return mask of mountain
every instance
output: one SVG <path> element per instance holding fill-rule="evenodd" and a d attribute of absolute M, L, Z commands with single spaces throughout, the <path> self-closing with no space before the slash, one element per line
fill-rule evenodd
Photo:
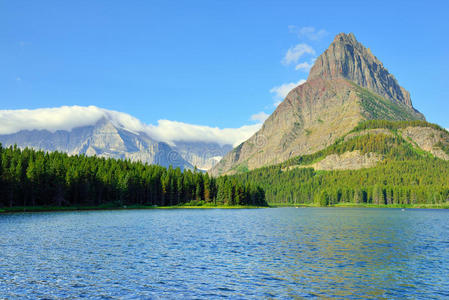
<path fill-rule="evenodd" d="M 175 143 L 172 147 L 184 160 L 188 161 L 191 165 L 195 166 L 200 169 L 205 171 L 210 169 L 218 163 L 224 155 L 234 148 L 229 144 L 221 145 L 217 143 L 210 142 L 180 141 L 175 141 Z"/>
<path fill-rule="evenodd" d="M 260 130 L 247 140 L 232 150 L 209 172 L 213 175 L 226 174 L 232 174 L 282 162 L 299 155 L 311 154 L 327 147 L 349 132 L 361 122 L 374 119 L 395 120 L 425 120 L 424 116 L 413 107 L 409 93 L 399 85 L 396 79 L 370 51 L 357 41 L 353 34 L 339 33 L 329 47 L 315 62 L 305 83 L 293 89 L 265 122 Z"/>
<path fill-rule="evenodd" d="M 395 78 L 371 52 L 370 49 L 366 48 L 356 40 L 355 36 L 351 33 L 347 35 L 342 33 L 336 36 L 333 43 L 330 46 L 316 61 L 309 74 L 308 80 L 319 78 L 333 79 L 344 78 L 372 91 L 381 96 L 394 102 L 402 103 L 413 109 L 409 92 L 400 86 Z"/>
<path fill-rule="evenodd" d="M 100 157 L 126 159 L 164 166 L 180 167 L 182 169 L 192 169 L 196 167 L 202 170 L 207 170 L 217 163 L 226 152 L 232 149 L 231 145 L 222 145 L 212 142 L 197 142 L 175 141 L 170 144 L 158 141 L 145 132 L 129 128 L 106 115 L 92 125 L 76 127 L 70 130 L 23 130 L 10 134 L 0 135 L 0 142 L 4 146 L 16 145 L 21 148 L 27 147 L 47 151 L 56 151 L 65 152 L 71 155 L 80 154 L 91 156 L 95 155 Z"/>

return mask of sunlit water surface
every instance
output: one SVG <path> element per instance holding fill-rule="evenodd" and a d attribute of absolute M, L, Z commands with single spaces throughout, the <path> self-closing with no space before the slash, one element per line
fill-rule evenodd
<path fill-rule="evenodd" d="M 222 210 L 218 209 L 196 210 L 136 210 L 9 214 L 0 215 L 0 298 L 138 298 L 278 298 L 326 297 L 379 298 L 449 298 L 449 211 L 439 210 L 364 209 L 340 208 L 278 208 L 269 209 Z"/>

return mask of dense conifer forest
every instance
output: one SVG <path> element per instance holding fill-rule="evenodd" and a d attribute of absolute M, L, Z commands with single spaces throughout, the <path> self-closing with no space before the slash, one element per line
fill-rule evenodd
<path fill-rule="evenodd" d="M 280 166 L 276 166 L 259 169 L 235 176 L 239 181 L 261 185 L 265 191 L 267 200 L 270 203 L 308 204 L 313 203 L 326 206 L 343 202 L 349 203 L 384 204 L 441 204 L 449 202 L 449 162 L 436 159 L 427 159 L 423 161 L 398 161 L 387 163 L 383 163 L 377 167 L 358 170 L 326 171 L 316 171 L 312 168 L 298 168 L 286 171 Z"/>
<path fill-rule="evenodd" d="M 260 187 L 247 183 L 243 184 L 235 178 L 226 177 L 212 178 L 207 174 L 197 171 L 175 169 L 124 160 L 108 159 L 96 157 L 78 156 L 70 156 L 66 154 L 57 152 L 48 153 L 29 149 L 20 149 L 16 147 L 3 148 L 0 143 L 0 207 L 28 206 L 98 206 L 109 204 L 119 207 L 127 205 L 170 206 L 182 204 L 199 205 L 254 205 L 261 206 L 266 205 L 264 192 Z"/>

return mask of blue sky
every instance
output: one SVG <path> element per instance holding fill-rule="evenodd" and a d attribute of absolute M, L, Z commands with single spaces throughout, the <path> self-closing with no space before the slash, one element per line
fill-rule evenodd
<path fill-rule="evenodd" d="M 223 127 L 238 127 L 256 122 L 250 117 L 261 112 L 269 114 L 274 110 L 276 99 L 275 87 L 296 82 L 307 78 L 308 69 L 295 66 L 304 66 L 326 49 L 338 32 L 351 32 L 382 61 L 388 69 L 411 94 L 414 106 L 426 115 L 428 120 L 449 128 L 449 23 L 447 19 L 449 5 L 447 1 L 200 1 L 12 1 L 0 0 L 0 109 L 27 109 L 68 105 L 95 106 L 128 113 L 147 123 L 155 124 L 160 118 L 194 124 Z M 297 59 L 285 60 L 287 52 L 301 44 L 304 54 Z"/>

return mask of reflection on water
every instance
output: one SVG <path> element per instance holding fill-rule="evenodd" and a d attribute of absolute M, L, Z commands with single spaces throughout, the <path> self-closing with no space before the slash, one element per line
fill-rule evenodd
<path fill-rule="evenodd" d="M 0 245 L 0 298 L 110 297 L 211 298 L 226 296 L 238 298 L 265 297 L 293 298 L 312 297 L 359 297 L 364 298 L 433 297 L 438 298 L 449 297 L 449 212 L 440 210 L 359 209 L 309 208 L 281 208 L 248 210 L 152 210 L 40 213 L 0 215 L 0 228 L 2 235 Z"/>

